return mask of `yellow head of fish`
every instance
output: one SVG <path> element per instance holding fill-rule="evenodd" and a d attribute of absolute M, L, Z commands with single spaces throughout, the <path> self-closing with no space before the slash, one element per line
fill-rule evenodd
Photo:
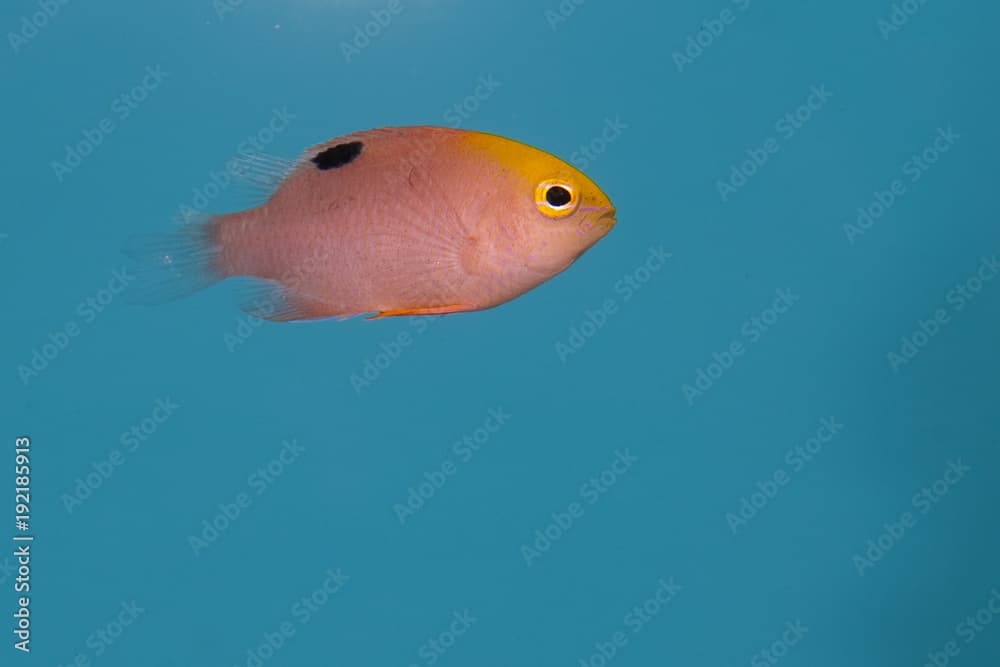
<path fill-rule="evenodd" d="M 583 253 L 607 234 L 616 223 L 616 210 L 609 198 L 593 181 L 575 167 L 547 152 L 513 140 L 480 132 L 463 132 L 457 139 L 474 159 L 464 161 L 461 168 L 474 173 L 466 173 L 463 182 L 480 193 L 478 197 L 463 195 L 467 207 L 471 201 L 476 213 L 491 221 L 483 227 L 491 232 L 494 250 L 500 258 L 513 263 L 544 280 L 564 270 Z"/>

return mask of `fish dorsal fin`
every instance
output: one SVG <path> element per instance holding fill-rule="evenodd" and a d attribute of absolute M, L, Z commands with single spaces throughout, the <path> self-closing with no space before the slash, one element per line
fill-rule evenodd
<path fill-rule="evenodd" d="M 302 159 L 290 159 L 263 153 L 242 154 L 233 160 L 230 169 L 234 176 L 235 181 L 251 200 L 253 207 L 265 203 L 278 188 L 302 163 Z"/>

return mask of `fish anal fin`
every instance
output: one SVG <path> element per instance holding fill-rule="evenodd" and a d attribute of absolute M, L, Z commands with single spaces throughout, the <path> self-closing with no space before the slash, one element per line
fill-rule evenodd
<path fill-rule="evenodd" d="M 365 319 L 372 320 L 386 317 L 405 316 L 440 315 L 476 310 L 476 306 L 462 304 L 416 308 L 382 311 Z"/>

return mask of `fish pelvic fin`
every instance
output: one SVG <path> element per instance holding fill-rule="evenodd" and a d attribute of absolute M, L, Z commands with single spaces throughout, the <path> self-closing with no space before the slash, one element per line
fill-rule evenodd
<path fill-rule="evenodd" d="M 124 249 L 125 254 L 132 260 L 135 282 L 129 290 L 128 300 L 135 304 L 152 305 L 170 302 L 189 295 L 208 287 L 226 277 L 217 266 L 219 247 L 217 240 L 217 218 L 207 216 L 192 222 L 186 223 L 173 232 L 135 236 L 128 241 Z"/>
<path fill-rule="evenodd" d="M 312 320 L 328 318 L 347 319 L 362 313 L 351 311 L 348 307 L 331 303 L 321 298 L 313 296 L 302 290 L 287 286 L 276 281 L 252 279 L 250 283 L 241 290 L 241 309 L 255 318 L 278 322 Z"/>

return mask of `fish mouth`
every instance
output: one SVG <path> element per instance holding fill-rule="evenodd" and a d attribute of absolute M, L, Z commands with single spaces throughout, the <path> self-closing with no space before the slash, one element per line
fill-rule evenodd
<path fill-rule="evenodd" d="M 597 216 L 595 223 L 596 226 L 609 230 L 615 226 L 617 222 L 616 217 L 616 210 L 612 205 L 603 209 L 603 213 Z"/>
<path fill-rule="evenodd" d="M 602 236 L 610 231 L 616 225 L 616 209 L 612 206 L 605 207 L 590 207 L 581 209 L 591 213 L 580 220 L 578 226 L 578 233 L 582 235 L 592 234 L 595 229 L 599 231 Z"/>
<path fill-rule="evenodd" d="M 598 218 L 598 222 L 601 222 L 608 225 L 609 227 L 613 227 L 617 223 L 616 216 L 616 209 L 613 207 L 609 207 L 609 210 L 607 211 Z"/>

